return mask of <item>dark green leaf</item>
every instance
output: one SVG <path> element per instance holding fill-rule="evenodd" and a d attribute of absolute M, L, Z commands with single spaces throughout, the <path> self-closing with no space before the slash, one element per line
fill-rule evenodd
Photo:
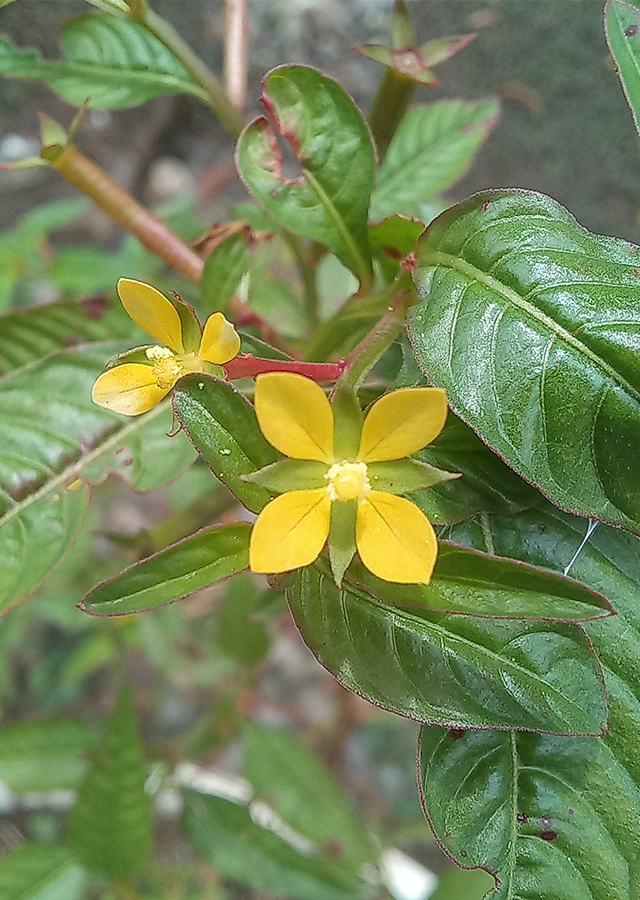
<path fill-rule="evenodd" d="M 204 529 L 128 568 L 99 585 L 85 596 L 80 606 L 88 612 L 98 615 L 113 615 L 140 612 L 172 602 L 248 568 L 248 549 L 251 526 L 245 522 L 232 525 L 216 526 Z"/>
<path fill-rule="evenodd" d="M 236 290 L 241 279 L 248 269 L 249 261 L 249 253 L 244 232 L 239 232 L 231 235 L 225 240 L 218 244 L 206 259 L 201 282 L 202 300 L 205 307 L 211 311 L 226 311 L 228 302 L 231 297 Z"/>
<path fill-rule="evenodd" d="M 36 719 L 6 726 L 0 732 L 0 779 L 12 792 L 45 791 L 76 787 L 86 770 L 86 755 L 95 743 L 94 735 L 81 721 L 71 719 L 51 720 Z"/>
<path fill-rule="evenodd" d="M 51 844 L 25 844 L 0 857 L 0 900 L 80 900 L 84 895 L 85 874 L 65 848 Z"/>
<path fill-rule="evenodd" d="M 419 203 L 426 201 L 453 185 L 468 169 L 477 151 L 498 121 L 500 109 L 498 102 L 494 100 L 471 102 L 456 100 L 446 100 L 412 109 L 405 114 L 393 138 L 381 167 L 371 201 L 370 218 L 380 219 L 398 212 L 410 216 L 419 213 Z"/>
<path fill-rule="evenodd" d="M 263 487 L 239 480 L 239 476 L 250 474 L 277 460 L 279 454 L 265 439 L 259 427 L 254 409 L 244 396 L 229 384 L 206 376 L 192 375 L 180 380 L 174 394 L 174 407 L 175 413 L 192 442 L 217 477 L 226 484 L 244 505 L 258 513 L 272 497 Z"/>
<path fill-rule="evenodd" d="M 511 465 L 561 507 L 640 531 L 640 483 L 635 475 L 640 467 L 640 357 L 637 351 L 640 322 L 638 248 L 625 242 L 588 233 L 557 203 L 544 195 L 526 191 L 495 191 L 478 194 L 439 216 L 419 241 L 417 281 L 425 300 L 411 311 L 409 331 L 418 361 L 431 380 L 446 388 L 452 407 Z"/>
<path fill-rule="evenodd" d="M 435 570 L 430 585 L 418 584 L 402 585 L 378 579 L 359 563 L 354 565 L 349 573 L 349 578 L 369 592 L 389 603 L 401 606 L 433 609 L 478 616 L 517 618 L 540 618 L 563 621 L 585 621 L 610 615 L 612 609 L 605 597 L 577 582 L 553 572 L 501 557 L 492 556 L 466 547 L 441 541 Z"/>
<path fill-rule="evenodd" d="M 293 231 L 325 244 L 362 282 L 371 283 L 371 266 L 366 227 L 368 203 L 374 180 L 375 156 L 371 136 L 361 114 L 351 99 L 336 82 L 313 69 L 302 66 L 282 66 L 271 71 L 265 78 L 263 99 L 269 118 L 259 117 L 247 127 L 239 139 L 237 159 L 241 176 L 255 197 L 280 224 Z M 283 162 L 277 135 L 288 142 L 297 160 L 299 177 L 291 177 L 283 172 Z"/>
<path fill-rule="evenodd" d="M 428 609 L 390 606 L 351 584 L 337 589 L 325 563 L 298 571 L 288 599 L 298 627 L 313 653 L 343 684 L 377 705 L 417 720 L 457 728 L 519 728 L 560 733 L 600 733 L 606 722 L 606 706 L 601 671 L 580 627 L 556 623 L 484 619 L 437 613 Z"/>
<path fill-rule="evenodd" d="M 193 450 L 182 434 L 168 440 L 167 434 L 171 429 L 171 415 L 165 407 L 158 407 L 143 417 L 126 420 L 93 404 L 90 397 L 93 384 L 108 357 L 123 346 L 106 344 L 93 348 L 76 348 L 14 371 L 0 380 L 0 556 L 0 612 L 36 587 L 62 559 L 78 535 L 88 507 L 89 492 L 81 477 L 99 480 L 112 470 L 120 473 L 139 489 L 150 490 L 178 476 L 194 460 Z"/>
<path fill-rule="evenodd" d="M 315 854 L 307 855 L 300 852 L 276 834 L 255 823 L 247 809 L 217 797 L 200 795 L 187 790 L 184 794 L 185 801 L 184 824 L 185 831 L 200 855 L 211 863 L 227 878 L 268 893 L 297 900 L 356 900 L 361 894 L 361 886 L 354 878 L 346 879 L 341 871 Z"/>
<path fill-rule="evenodd" d="M 492 534 L 497 551 L 561 570 L 571 566 L 571 573 L 609 596 L 619 612 L 615 618 L 585 626 L 603 663 L 610 704 L 609 731 L 600 739 L 470 733 L 450 735 L 437 729 L 424 729 L 421 751 L 424 795 L 431 822 L 446 850 L 464 866 L 482 865 L 495 872 L 502 883 L 497 898 L 561 896 L 567 900 L 634 900 L 638 895 L 640 828 L 640 765 L 637 752 L 640 735 L 640 680 L 637 657 L 640 644 L 640 546 L 635 536 L 600 524 L 585 543 L 586 522 L 547 505 L 510 519 L 491 518 Z M 458 536 L 477 542 L 472 525 L 466 522 L 455 529 Z"/>
<path fill-rule="evenodd" d="M 136 714 L 130 689 L 125 688 L 121 693 L 107 726 L 105 734 L 93 758 L 92 764 L 78 791 L 77 800 L 69 815 L 68 826 L 68 843 L 81 862 L 89 868 L 119 880 L 129 880 L 140 874 L 150 857 L 152 845 L 152 819 L 151 798 L 145 791 L 146 765 L 139 738 Z"/>
<path fill-rule="evenodd" d="M 605 8 L 605 29 L 608 45 L 616 65 L 616 70 L 620 78 L 625 95 L 631 109 L 636 129 L 640 129 L 639 115 L 640 111 L 640 11 L 636 5 L 618 0 L 607 0 Z"/>
<path fill-rule="evenodd" d="M 12 45 L 8 38 L 0 38 L 0 73 L 11 77 L 42 80 L 67 102 L 80 107 L 89 96 L 91 107 L 99 109 L 115 109 L 137 106 L 155 97 L 181 93 L 192 94 L 206 101 L 206 94 L 184 65 L 152 34 L 136 22 L 107 14 L 94 13 L 69 20 L 61 30 L 64 61 L 44 60 L 33 50 L 22 50 Z"/>
<path fill-rule="evenodd" d="M 229 584 L 225 598 L 217 618 L 217 643 L 222 652 L 244 663 L 255 664 L 265 657 L 269 650 L 271 643 L 268 633 L 263 623 L 253 616 L 260 599 L 252 575 L 246 574 L 234 579 Z"/>
<path fill-rule="evenodd" d="M 335 860 L 357 875 L 362 864 L 372 861 L 372 849 L 365 832 L 333 776 L 294 735 L 246 722 L 244 731 L 245 743 L 244 773 L 259 798 L 264 799 L 289 826 L 319 845 L 321 855 L 328 861 Z"/>

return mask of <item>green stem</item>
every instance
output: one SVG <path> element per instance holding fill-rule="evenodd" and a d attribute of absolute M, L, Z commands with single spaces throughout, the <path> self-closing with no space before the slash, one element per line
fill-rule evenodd
<path fill-rule="evenodd" d="M 186 68 L 206 91 L 209 105 L 217 115 L 225 128 L 233 138 L 237 138 L 244 125 L 242 113 L 231 104 L 222 85 L 218 79 L 168 22 L 152 10 L 147 8 L 140 22 L 151 33 L 177 58 L 181 61 Z"/>
<path fill-rule="evenodd" d="M 414 79 L 401 73 L 387 66 L 373 101 L 369 117 L 369 124 L 378 152 L 380 163 L 383 159 L 399 124 L 409 105 L 417 85 Z"/>
<path fill-rule="evenodd" d="M 495 555 L 495 551 L 494 546 L 489 515 L 485 512 L 480 513 L 480 523 L 484 541 L 485 543 L 487 553 L 491 555 Z"/>
<path fill-rule="evenodd" d="M 406 313 L 406 292 L 399 291 L 394 296 L 391 304 L 375 326 L 362 340 L 346 358 L 347 367 L 341 378 L 341 384 L 351 387 L 354 391 L 359 388 L 367 374 L 380 359 L 402 331 L 405 323 Z"/>
<path fill-rule="evenodd" d="M 303 286 L 307 320 L 311 331 L 315 329 L 319 323 L 318 299 L 315 272 L 315 268 L 306 258 L 300 241 L 297 235 L 285 230 L 283 235 L 295 256 Z"/>

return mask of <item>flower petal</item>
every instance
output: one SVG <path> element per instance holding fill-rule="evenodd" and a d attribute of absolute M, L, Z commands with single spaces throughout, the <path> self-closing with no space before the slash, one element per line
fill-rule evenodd
<path fill-rule="evenodd" d="M 363 563 L 375 576 L 388 581 L 400 583 L 430 583 L 437 556 L 437 539 L 433 527 L 421 510 L 407 499 L 382 492 L 371 491 L 358 509 L 356 524 L 356 545 Z"/>
<path fill-rule="evenodd" d="M 201 359 L 214 364 L 221 365 L 233 359 L 239 352 L 241 341 L 234 327 L 224 316 L 220 311 L 210 316 L 205 324 L 198 355 Z"/>
<path fill-rule="evenodd" d="M 329 463 L 333 462 L 333 444 L 334 426 L 333 413 L 329 403 L 321 388 L 309 378 L 294 373 L 274 372 L 259 375 L 256 380 L 255 397 L 256 413 L 261 430 L 268 441 L 282 453 L 295 459 L 317 460 Z"/>
<path fill-rule="evenodd" d="M 180 353 L 184 351 L 182 336 L 182 326 L 179 314 L 169 300 L 159 291 L 150 285 L 136 280 L 125 278 L 120 278 L 117 285 L 117 290 L 121 301 L 128 314 L 138 326 L 155 339 L 166 345 L 172 350 Z"/>
<path fill-rule="evenodd" d="M 443 429 L 447 413 L 446 393 L 442 388 L 414 387 L 401 389 L 385 394 L 372 405 L 364 421 L 358 457 L 364 463 L 399 459 L 411 455 L 433 441 Z"/>
<path fill-rule="evenodd" d="M 93 387 L 92 398 L 97 405 L 125 415 L 134 416 L 146 412 L 154 407 L 168 394 L 170 389 L 159 388 L 151 366 L 135 363 L 127 363 L 108 370 L 99 376 Z"/>
<path fill-rule="evenodd" d="M 260 514 L 252 530 L 250 544 L 250 567 L 252 571 L 267 574 L 281 573 L 310 564 L 318 557 L 328 537 L 330 525 L 331 504 L 325 489 L 319 489 L 287 492 L 271 501 Z"/>

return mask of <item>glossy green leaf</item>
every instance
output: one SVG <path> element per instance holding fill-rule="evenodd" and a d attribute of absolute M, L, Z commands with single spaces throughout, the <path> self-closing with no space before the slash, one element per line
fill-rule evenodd
<path fill-rule="evenodd" d="M 271 640 L 263 622 L 255 615 L 260 599 L 253 577 L 249 572 L 234 579 L 229 583 L 224 600 L 218 613 L 216 634 L 217 644 L 222 652 L 239 661 L 249 665 L 254 665 L 262 660 L 271 647 Z"/>
<path fill-rule="evenodd" d="M 392 140 L 379 172 L 376 185 L 371 200 L 370 219 L 380 219 L 398 212 L 410 216 L 418 213 L 418 204 L 451 187 L 468 169 L 475 154 L 497 123 L 500 111 L 499 103 L 495 100 L 468 102 L 457 100 L 446 100 L 412 109 L 405 114 Z"/>
<path fill-rule="evenodd" d="M 371 283 L 371 266 L 366 227 L 369 199 L 374 182 L 375 156 L 371 135 L 361 114 L 351 99 L 335 81 L 308 67 L 291 65 L 276 68 L 265 76 L 263 100 L 268 116 L 255 119 L 240 136 L 237 153 L 238 169 L 249 190 L 280 224 L 290 230 L 325 244 L 362 282 Z M 297 162 L 296 172 L 292 174 L 285 168 L 278 138 L 288 142 Z"/>
<path fill-rule="evenodd" d="M 0 857 L 0 900 L 80 900 L 84 895 L 85 873 L 65 848 L 52 844 L 34 844 L 22 845 Z"/>
<path fill-rule="evenodd" d="M 248 568 L 248 549 L 251 526 L 247 523 L 206 528 L 124 570 L 96 587 L 83 598 L 80 606 L 93 615 L 113 615 L 140 612 L 172 602 Z"/>
<path fill-rule="evenodd" d="M 89 502 L 89 491 L 83 479 L 100 480 L 110 471 L 117 471 L 139 490 L 150 490 L 178 476 L 194 459 L 194 451 L 182 434 L 168 440 L 167 435 L 172 427 L 171 413 L 164 405 L 141 417 L 127 420 L 90 402 L 92 384 L 103 369 L 103 361 L 123 346 L 107 344 L 70 350 L 12 372 L 0 380 L 0 532 L 0 612 L 34 589 L 64 557 L 81 529 Z"/>
<path fill-rule="evenodd" d="M 339 868 L 318 857 L 313 851 L 309 854 L 308 841 L 304 841 L 305 852 L 300 852 L 275 833 L 262 827 L 254 821 L 246 808 L 214 796 L 203 796 L 191 791 L 186 791 L 183 825 L 186 833 L 201 857 L 213 864 L 224 877 L 255 889 L 295 900 L 356 900 L 362 894 L 362 885 L 353 878 L 347 879 Z"/>
<path fill-rule="evenodd" d="M 579 626 L 556 623 L 482 619 L 434 612 L 424 608 L 391 606 L 352 584 L 337 589 L 325 563 L 300 570 L 289 593 L 290 607 L 304 640 L 320 662 L 347 687 L 376 704 L 410 718 L 454 728 L 519 728 L 560 733 L 600 733 L 605 725 L 607 712 L 600 668 Z"/>
<path fill-rule="evenodd" d="M 81 721 L 70 719 L 51 720 L 35 719 L 5 726 L 0 732 L 0 779 L 13 793 L 23 793 L 31 791 L 46 791 L 76 787 L 85 772 L 88 752 L 95 743 L 94 735 Z"/>
<path fill-rule="evenodd" d="M 226 312 L 228 302 L 238 286 L 249 265 L 249 251 L 244 232 L 233 234 L 216 246 L 206 259 L 201 281 L 202 301 L 207 310 Z"/>
<path fill-rule="evenodd" d="M 150 857 L 152 846 L 152 817 L 151 798 L 145 791 L 146 765 L 139 736 L 136 714 L 130 689 L 125 688 L 121 693 L 107 725 L 105 733 L 93 757 L 91 766 L 78 791 L 77 800 L 69 815 L 68 824 L 68 843 L 79 860 L 88 868 L 119 880 L 129 880 L 140 874 Z"/>
<path fill-rule="evenodd" d="M 625 95 L 631 109 L 636 129 L 640 129 L 639 117 L 640 113 L 640 11 L 637 6 L 622 0 L 607 0 L 605 8 L 605 32 L 610 51 L 616 64 L 616 70 L 620 78 Z"/>
<path fill-rule="evenodd" d="M 587 523 L 547 505 L 513 518 L 491 518 L 491 532 L 497 551 L 563 571 L 569 566 L 572 574 L 607 594 L 618 610 L 617 617 L 585 626 L 604 667 L 610 707 L 609 730 L 602 738 L 556 738 L 544 735 L 452 734 L 427 727 L 422 738 L 421 762 L 426 810 L 443 846 L 464 866 L 481 865 L 496 873 L 501 883 L 497 898 L 537 898 L 561 896 L 567 900 L 634 900 L 638 895 L 640 831 L 640 765 L 637 752 L 640 735 L 640 678 L 637 659 L 640 642 L 640 544 L 635 536 L 600 524 L 585 543 Z M 456 527 L 457 536 L 478 544 L 480 537 L 470 522 Z"/>
<path fill-rule="evenodd" d="M 276 461 L 278 453 L 265 439 L 259 427 L 254 409 L 244 396 L 228 383 L 204 376 L 194 375 L 181 379 L 174 394 L 174 407 L 175 413 L 193 444 L 217 477 L 226 484 L 243 504 L 255 512 L 259 512 L 272 497 L 263 487 L 240 480 L 239 476 L 247 475 Z"/>
<path fill-rule="evenodd" d="M 417 283 L 425 300 L 411 311 L 409 330 L 416 357 L 429 378 L 446 389 L 451 406 L 517 471 L 536 485 L 560 507 L 640 531 L 640 483 L 635 475 L 640 467 L 640 362 L 638 337 L 640 323 L 638 249 L 624 241 L 589 234 L 556 201 L 534 192 L 509 190 L 480 193 L 438 216 L 418 243 Z"/>
<path fill-rule="evenodd" d="M 133 21 L 101 13 L 92 13 L 68 21 L 61 31 L 64 60 L 45 60 L 34 50 L 22 50 L 14 46 L 8 38 L 0 38 L 0 74 L 16 78 L 41 80 L 67 102 L 80 107 L 89 96 L 91 107 L 98 109 L 117 109 L 137 106 L 155 97 L 181 93 L 191 94 L 206 101 L 206 94 L 180 60 L 143 26 Z"/>
<path fill-rule="evenodd" d="M 543 618 L 547 620 L 584 621 L 610 615 L 613 610 L 605 597 L 574 580 L 522 562 L 494 556 L 455 544 L 440 541 L 437 564 L 430 584 L 401 585 L 377 579 L 360 563 L 355 564 L 349 572 L 349 579 L 386 602 L 401 606 L 434 609 L 477 616 L 517 618 Z"/>
<path fill-rule="evenodd" d="M 142 332 L 135 327 L 118 302 L 113 299 L 101 296 L 80 301 L 64 301 L 18 310 L 0 317 L 0 374 L 4 375 L 9 371 L 40 359 L 54 352 L 79 343 L 130 338 L 133 344 L 142 338 Z"/>
<path fill-rule="evenodd" d="M 292 734 L 247 722 L 244 728 L 245 753 L 243 770 L 257 797 L 265 800 L 288 825 L 317 844 L 324 859 L 339 860 L 356 875 L 362 864 L 372 861 L 373 852 L 365 831 L 333 776 L 317 758 Z"/>

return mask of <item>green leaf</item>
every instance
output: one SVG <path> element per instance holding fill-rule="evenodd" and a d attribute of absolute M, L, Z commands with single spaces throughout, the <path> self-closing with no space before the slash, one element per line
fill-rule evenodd
<path fill-rule="evenodd" d="M 361 895 L 362 887 L 354 878 L 346 879 L 342 871 L 314 854 L 301 853 L 275 833 L 262 827 L 255 822 L 246 808 L 214 796 L 203 796 L 191 791 L 184 792 L 185 808 L 183 823 L 185 831 L 201 857 L 212 863 L 224 877 L 268 893 L 297 900 L 357 900 Z"/>
<path fill-rule="evenodd" d="M 468 871 L 451 866 L 438 878 L 438 886 L 434 893 L 429 896 L 429 900 L 483 900 L 492 889 L 495 883 L 488 873 L 477 869 Z"/>
<path fill-rule="evenodd" d="M 165 403 L 143 417 L 126 420 L 91 403 L 90 395 L 93 383 L 102 370 L 104 359 L 122 346 L 105 344 L 92 348 L 76 348 L 14 371 L 0 380 L 0 559 L 0 612 L 35 588 L 61 560 L 73 544 L 83 524 L 89 501 L 89 492 L 81 477 L 99 480 L 111 471 L 118 471 L 140 490 L 150 490 L 178 476 L 194 460 L 193 450 L 183 436 L 167 439 L 172 419 Z"/>
<path fill-rule="evenodd" d="M 418 219 L 410 218 L 399 215 L 392 215 L 369 227 L 369 239 L 372 253 L 380 265 L 385 278 L 389 282 L 393 281 L 399 270 L 399 263 L 415 250 L 417 240 L 425 227 L 425 223 Z"/>
<path fill-rule="evenodd" d="M 516 618 L 528 618 L 563 621 L 585 621 L 608 616 L 614 611 L 605 597 L 578 582 L 549 571 L 505 558 L 493 556 L 456 544 L 440 541 L 438 559 L 430 585 L 418 584 L 402 585 L 378 579 L 359 562 L 349 570 L 349 580 L 388 603 L 412 608 L 416 607 L 477 616 Z"/>
<path fill-rule="evenodd" d="M 152 819 L 151 798 L 145 791 L 146 765 L 139 737 L 136 714 L 130 689 L 125 688 L 121 693 L 89 770 L 78 791 L 77 802 L 70 812 L 68 822 L 68 844 L 81 861 L 88 868 L 120 880 L 129 880 L 140 874 L 150 857 L 152 845 Z"/>
<path fill-rule="evenodd" d="M 0 374 L 5 374 L 9 371 L 40 359 L 56 351 L 80 343 L 131 337 L 132 342 L 142 333 L 134 326 L 118 301 L 117 305 L 113 298 L 96 297 L 80 301 L 64 301 L 18 310 L 0 317 Z"/>
<path fill-rule="evenodd" d="M 424 796 L 431 823 L 447 851 L 464 866 L 484 865 L 496 874 L 502 883 L 497 898 L 561 896 L 567 900 L 634 900 L 638 895 L 638 847 L 640 843 L 640 764 L 636 750 L 640 741 L 640 676 L 637 657 L 640 644 L 640 557 L 637 537 L 600 524 L 585 543 L 586 522 L 547 505 L 512 518 L 490 520 L 496 551 L 560 570 L 570 566 L 573 575 L 608 595 L 619 612 L 615 618 L 585 626 L 604 667 L 610 707 L 609 730 L 601 739 L 468 733 L 451 736 L 437 729 L 424 729 L 421 752 Z M 478 542 L 471 522 L 456 527 L 457 536 Z"/>
<path fill-rule="evenodd" d="M 497 123 L 500 111 L 499 103 L 495 100 L 468 102 L 456 100 L 445 100 L 409 110 L 404 116 L 392 140 L 379 172 L 377 182 L 371 198 L 370 219 L 380 219 L 398 212 L 410 216 L 419 213 L 419 203 L 427 201 L 437 194 L 451 187 L 468 169 L 475 154 Z"/>
<path fill-rule="evenodd" d="M 631 109 L 636 129 L 640 130 L 639 116 L 640 112 L 640 11 L 636 5 L 618 0 L 607 0 L 605 8 L 605 31 L 608 45 L 616 65 L 616 70 L 621 81 L 625 95 Z"/>
<path fill-rule="evenodd" d="M 139 23 L 103 13 L 92 13 L 67 21 L 62 30 L 63 61 L 44 60 L 33 50 L 22 50 L 12 45 L 8 38 L 0 38 L 0 73 L 10 77 L 42 80 L 66 102 L 80 107 L 89 97 L 91 107 L 98 109 L 117 109 L 137 106 L 155 97 L 184 93 L 206 100 L 206 94 L 182 63 L 155 37 Z"/>
<path fill-rule="evenodd" d="M 174 408 L 175 414 L 192 442 L 216 476 L 221 480 L 248 509 L 258 513 L 273 498 L 263 487 L 240 480 L 239 476 L 247 475 L 276 461 L 278 454 L 262 435 L 253 407 L 240 392 L 227 383 L 207 376 L 193 375 L 180 380 L 174 393 Z"/>
<path fill-rule="evenodd" d="M 80 605 L 85 611 L 97 615 L 110 615 L 140 612 L 172 602 L 248 568 L 248 549 L 251 526 L 247 523 L 206 528 L 124 570 L 96 587 L 83 598 Z"/>
<path fill-rule="evenodd" d="M 366 228 L 368 203 L 374 180 L 375 154 L 371 137 L 363 117 L 351 99 L 335 81 L 308 67 L 291 65 L 276 68 L 265 76 L 263 100 L 268 117 L 259 117 L 249 124 L 240 137 L 237 152 L 237 163 L 242 178 L 254 196 L 280 224 L 290 230 L 325 244 L 364 284 L 370 284 L 372 275 Z M 283 171 L 283 158 L 278 142 L 278 136 L 290 145 L 298 164 L 298 175 L 291 177 Z"/>
<path fill-rule="evenodd" d="M 80 900 L 84 895 L 85 874 L 65 848 L 51 844 L 34 844 L 22 845 L 0 857 L 0 900 Z"/>
<path fill-rule="evenodd" d="M 438 216 L 418 243 L 417 283 L 425 299 L 410 312 L 409 331 L 418 362 L 430 379 L 446 389 L 452 407 L 514 468 L 562 508 L 640 531 L 640 483 L 635 476 L 640 467 L 640 362 L 638 338 L 640 322 L 638 248 L 620 240 L 589 234 L 558 203 L 543 195 L 526 191 L 494 191 L 478 194 Z"/>
<path fill-rule="evenodd" d="M 229 300 L 236 290 L 243 276 L 248 270 L 250 256 L 244 231 L 233 234 L 216 246 L 206 259 L 201 281 L 202 301 L 207 310 L 225 312 Z"/>
<path fill-rule="evenodd" d="M 338 860 L 356 875 L 362 864 L 372 861 L 373 851 L 366 834 L 332 774 L 320 762 L 294 735 L 248 722 L 244 726 L 245 749 L 244 773 L 258 797 L 264 799 L 289 826 L 318 844 L 322 855 L 328 860 Z"/>
<path fill-rule="evenodd" d="M 38 719 L 5 726 L 0 732 L 0 779 L 13 793 L 23 793 L 31 791 L 46 791 L 75 787 L 84 774 L 86 767 L 86 755 L 95 743 L 94 735 L 82 722 L 72 719 L 49 720 Z"/>
<path fill-rule="evenodd" d="M 607 712 L 600 668 L 580 627 L 558 623 L 494 620 L 443 614 L 423 608 L 391 606 L 349 583 L 337 589 L 325 563 L 298 571 L 289 595 L 290 608 L 306 643 L 319 660 L 344 685 L 375 704 L 414 719 L 453 728 L 519 728 L 560 733 L 600 733 L 605 725 Z"/>
<path fill-rule="evenodd" d="M 259 621 L 255 615 L 260 599 L 253 577 L 248 573 L 233 579 L 229 584 L 224 601 L 219 611 L 217 621 L 217 643 L 222 652 L 246 664 L 255 664 L 264 658 L 271 646 L 271 640 L 263 622 Z M 248 532 L 251 526 L 247 526 Z"/>

